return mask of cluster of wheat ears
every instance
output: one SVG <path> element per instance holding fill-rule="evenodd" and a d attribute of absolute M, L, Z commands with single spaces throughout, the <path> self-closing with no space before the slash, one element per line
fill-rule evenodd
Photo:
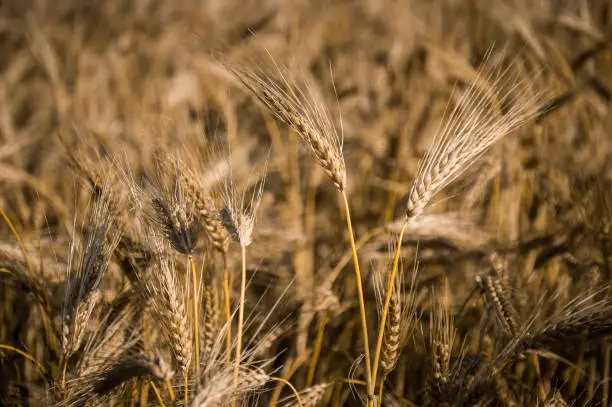
<path fill-rule="evenodd" d="M 167 75 L 126 56 L 137 38 L 156 38 L 152 49 L 169 55 L 182 36 L 147 34 L 145 25 L 109 41 L 88 35 L 89 25 L 68 34 L 57 28 L 57 38 L 31 15 L 21 20 L 8 15 L 0 29 L 0 44 L 16 56 L 11 63 L 0 63 L 0 137 L 1 181 L 0 305 L 0 405 L 100 406 L 219 406 L 223 405 L 336 406 L 610 405 L 612 305 L 609 280 L 612 275 L 612 184 L 608 178 L 610 75 L 598 71 L 612 56 L 605 34 L 566 13 L 558 19 L 596 43 L 570 63 L 535 34 L 536 30 L 511 10 L 498 5 L 494 14 L 514 16 L 504 45 L 484 44 L 470 64 L 438 44 L 433 34 L 392 77 L 410 76 L 431 63 L 455 71 L 447 93 L 421 85 L 429 94 L 379 96 L 374 85 L 351 103 L 351 93 L 361 94 L 363 84 L 345 85 L 339 76 L 352 70 L 351 61 L 307 66 L 257 44 L 255 56 L 217 46 L 190 67 L 214 78 L 207 82 L 185 71 L 174 75 L 167 89 L 152 79 L 152 90 L 127 67 L 138 66 L 154 79 Z M 288 16 L 278 11 L 249 24 L 265 32 L 267 23 Z M 202 95 L 193 90 L 201 81 L 214 106 L 198 111 Z M 369 103 L 383 129 L 370 125 L 360 103 Z M 83 52 L 73 73 L 62 72 L 72 52 Z M 41 88 L 50 108 L 29 107 Z M 252 28 L 223 38 L 261 39 Z M 136 101 L 122 83 L 137 84 L 142 100 Z M 32 91 L 14 92 L 12 83 L 31 84 Z M 570 90 L 560 92 L 555 77 L 571 82 Z M 421 133 L 425 138 L 423 153 L 405 153 L 419 149 Z M 43 66 L 45 81 L 39 79 L 34 64 Z M 322 78 L 327 78 L 331 97 L 325 96 Z M 511 40 L 515 32 L 523 40 L 519 48 Z M 129 115 L 138 116 L 138 125 L 130 128 Z M 401 116 L 405 97 L 412 110 Z M 150 94 L 162 93 L 165 106 Z M 547 65 L 544 54 L 559 57 Z M 577 73 L 589 63 L 589 75 Z M 374 21 L 378 13 L 362 11 Z M 412 133 L 412 143 L 400 141 Z"/>

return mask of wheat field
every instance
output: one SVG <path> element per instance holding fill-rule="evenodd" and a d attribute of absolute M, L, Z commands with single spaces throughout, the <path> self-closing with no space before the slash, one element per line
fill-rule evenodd
<path fill-rule="evenodd" d="M 612 3 L 605 0 L 333 0 L 106 0 L 3 0 L 0 11 L 0 406 L 432 406 L 612 406 L 612 133 Z"/>

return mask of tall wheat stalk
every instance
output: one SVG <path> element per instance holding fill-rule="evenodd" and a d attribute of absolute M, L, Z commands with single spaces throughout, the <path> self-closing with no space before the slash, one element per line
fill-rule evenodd
<path fill-rule="evenodd" d="M 428 152 L 419 165 L 406 206 L 405 218 L 397 240 L 396 250 L 388 283 L 386 296 L 379 328 L 372 376 L 374 383 L 377 378 L 378 366 L 384 331 L 398 266 L 403 237 L 409 222 L 422 214 L 435 195 L 462 175 L 497 142 L 536 116 L 538 111 L 536 104 L 541 95 L 531 93 L 528 84 L 512 72 L 513 64 L 503 69 L 482 69 L 459 100 L 448 116 L 443 118 L 443 124 L 434 138 Z M 505 113 L 500 112 L 500 106 L 507 107 Z M 512 84 L 509 89 L 504 85 L 508 83 Z"/>
<path fill-rule="evenodd" d="M 325 105 L 309 83 L 305 81 L 290 81 L 288 75 L 282 68 L 274 64 L 279 78 L 275 78 L 260 71 L 250 70 L 243 66 L 231 63 L 224 59 L 220 59 L 221 64 L 230 72 L 256 97 L 280 120 L 293 129 L 296 133 L 308 146 L 315 160 L 334 184 L 340 193 L 354 265 L 355 281 L 358 298 L 362 329 L 363 349 L 365 357 L 369 404 L 373 401 L 374 385 L 371 378 L 371 363 L 366 313 L 361 274 L 350 212 L 349 202 L 346 193 L 346 170 L 342 148 L 342 139 L 338 135 Z"/>
<path fill-rule="evenodd" d="M 249 198 L 247 188 L 240 190 L 237 188 L 232 177 L 231 168 L 231 163 L 228 161 L 230 172 L 223 196 L 225 207 L 221 212 L 221 221 L 225 226 L 231 237 L 239 243 L 241 250 L 241 275 L 240 294 L 238 316 L 238 325 L 236 335 L 236 343 L 234 369 L 234 387 L 236 392 L 239 382 L 240 364 L 242 357 L 242 352 L 244 316 L 244 308 L 246 289 L 246 267 L 247 253 L 246 249 L 252 242 L 257 210 L 261 201 L 265 181 L 266 167 L 264 167 L 263 174 L 260 180 L 253 190 Z"/>

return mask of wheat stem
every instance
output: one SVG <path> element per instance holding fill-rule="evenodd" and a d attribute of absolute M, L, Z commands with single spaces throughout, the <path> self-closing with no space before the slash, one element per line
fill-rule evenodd
<path fill-rule="evenodd" d="M 609 378 L 610 369 L 611 353 L 611 346 L 608 342 L 604 342 L 603 349 L 604 355 L 603 360 L 604 364 L 603 377 L 605 378 Z M 604 380 L 602 388 L 602 406 L 608 405 L 609 395 L 609 380 Z"/>
<path fill-rule="evenodd" d="M 326 312 L 320 319 L 319 322 L 315 344 L 309 367 L 306 384 L 306 387 L 310 387 L 314 379 L 314 375 L 316 371 L 316 368 L 322 347 L 324 331 L 328 320 L 328 316 Z"/>
<path fill-rule="evenodd" d="M 148 378 L 149 383 L 151 386 L 159 402 L 161 407 L 165 407 L 162 397 L 153 381 L 152 382 L 151 378 Z"/>
<path fill-rule="evenodd" d="M 285 364 L 282 379 L 288 380 L 298 371 L 307 358 L 307 354 L 303 354 L 303 355 L 294 360 L 292 359 L 288 360 Z M 278 382 L 270 398 L 268 403 L 268 407 L 274 407 L 277 405 L 283 386 L 283 382 Z"/>
<path fill-rule="evenodd" d="M 275 377 L 271 376 L 269 380 L 277 381 L 286 385 L 291 389 L 295 396 L 300 407 L 304 407 L 301 398 L 299 394 L 293 385 L 288 381 L 284 379 L 279 377 Z"/>
<path fill-rule="evenodd" d="M 384 385 L 384 380 L 381 380 L 380 384 L 379 385 L 378 401 L 378 405 L 381 405 L 382 407 L 382 401 Z"/>
<path fill-rule="evenodd" d="M 21 252 L 28 271 L 31 277 L 34 277 L 34 272 L 30 262 L 28 258 L 26 250 L 22 240 L 14 225 L 4 210 L 0 207 L 0 214 L 3 218 L 16 239 Z"/>
<path fill-rule="evenodd" d="M 198 306 L 198 288 L 196 268 L 194 260 L 192 255 L 188 255 L 192 277 L 193 297 L 194 340 L 195 344 L 195 365 L 194 367 L 196 379 L 196 384 L 199 376 L 200 361 L 199 356 L 200 347 L 199 344 L 199 329 Z"/>
<path fill-rule="evenodd" d="M 226 358 L 228 366 L 230 365 L 231 361 L 232 336 L 231 331 L 232 331 L 231 322 L 230 295 L 229 272 L 227 265 L 227 260 L 225 254 L 223 254 L 224 273 L 223 278 L 224 302 L 225 315 L 226 321 L 225 321 L 227 333 L 226 331 Z"/>
<path fill-rule="evenodd" d="M 36 359 L 32 356 L 26 352 L 22 350 L 9 345 L 0 344 L 0 349 L 10 350 L 11 351 L 15 352 L 29 360 L 34 363 L 43 374 L 46 374 L 47 372 L 43 365 Z"/>
<path fill-rule="evenodd" d="M 343 379 L 342 381 L 345 383 L 349 384 L 353 384 L 362 386 L 367 387 L 367 382 L 362 380 L 354 379 Z"/>
<path fill-rule="evenodd" d="M 172 402 L 173 401 L 174 401 L 176 397 L 171 381 L 169 377 L 166 377 L 165 382 Z"/>
<path fill-rule="evenodd" d="M 374 391 L 371 374 L 371 365 L 368 335 L 367 323 L 360 268 L 356 250 L 353 230 L 351 220 L 349 205 L 345 190 L 343 189 L 341 193 L 344 205 L 347 226 L 354 264 L 355 276 L 359 302 L 363 335 L 363 342 L 366 367 L 366 377 L 368 385 L 368 396 L 370 400 L 367 404 L 371 405 L 371 397 Z"/>
<path fill-rule="evenodd" d="M 61 358 L 60 364 L 62 367 L 61 382 L 61 386 L 63 390 L 65 388 L 66 376 L 67 367 L 67 363 L 66 358 L 64 353 Z"/>
<path fill-rule="evenodd" d="M 373 366 L 372 379 L 375 383 L 377 376 L 380 356 L 384 334 L 387 316 L 388 315 L 391 298 L 396 275 L 397 274 L 399 259 L 403 237 L 408 223 L 409 222 L 405 221 L 398 237 L 396 250 L 394 256 L 391 273 L 389 279 L 386 295 L 379 328 Z"/>
<path fill-rule="evenodd" d="M 240 363 L 241 358 L 242 336 L 244 313 L 244 305 L 246 285 L 246 246 L 241 245 L 241 256 L 242 260 L 241 281 L 240 296 L 239 309 L 239 315 L 237 332 L 236 341 L 236 348 L 234 372 L 234 385 L 235 389 L 237 388 Z"/>
<path fill-rule="evenodd" d="M 184 373 L 184 405 L 187 406 L 188 404 L 188 387 L 189 389 L 188 382 L 188 369 L 186 369 Z"/>

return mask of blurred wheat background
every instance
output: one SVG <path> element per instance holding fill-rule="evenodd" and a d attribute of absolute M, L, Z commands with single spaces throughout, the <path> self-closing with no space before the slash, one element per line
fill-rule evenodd
<path fill-rule="evenodd" d="M 5 406 L 609 406 L 612 360 L 612 177 L 612 5 L 611 1 L 495 0 L 248 0 L 244 1 L 144 0 L 0 0 L 0 405 Z"/>

